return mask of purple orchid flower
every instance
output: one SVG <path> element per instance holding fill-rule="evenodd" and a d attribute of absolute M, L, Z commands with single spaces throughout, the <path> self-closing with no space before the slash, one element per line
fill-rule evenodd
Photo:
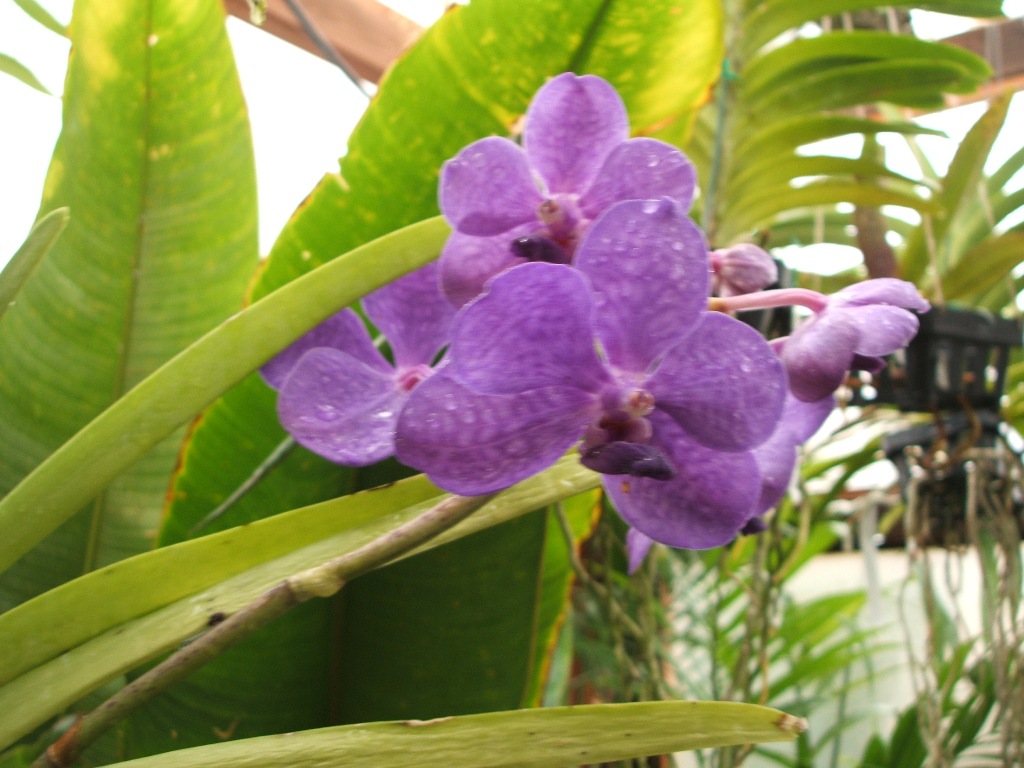
<path fill-rule="evenodd" d="M 931 307 L 912 283 L 892 278 L 878 278 L 857 283 L 829 296 L 805 289 L 784 289 L 712 300 L 712 306 L 720 311 L 737 311 L 799 304 L 811 309 L 814 315 L 799 326 L 791 336 L 774 341 L 787 371 L 791 393 L 800 400 L 813 403 L 829 396 L 839 388 L 850 370 L 879 371 L 886 366 L 883 357 L 905 347 L 917 333 L 919 322 L 913 311 L 925 312 Z"/>
<path fill-rule="evenodd" d="M 851 369 L 877 371 L 885 366 L 882 357 L 906 346 L 917 333 L 919 326 L 918 318 L 910 310 L 925 312 L 931 307 L 912 283 L 891 278 L 881 278 L 854 284 L 826 298 L 825 305 L 783 342 L 781 357 L 789 377 L 790 389 L 797 398 L 806 402 L 815 402 L 830 395 L 840 386 Z"/>
<path fill-rule="evenodd" d="M 753 451 L 761 479 L 760 495 L 752 511 L 752 515 L 738 532 L 741 536 L 762 532 L 766 527 L 762 515 L 779 503 L 785 494 L 797 460 L 799 448 L 816 433 L 833 409 L 836 400 L 831 395 L 814 403 L 805 403 L 788 394 L 785 401 L 782 415 L 773 434 Z M 641 566 L 655 541 L 632 527 L 626 534 L 626 548 L 629 574 L 633 574 Z"/>
<path fill-rule="evenodd" d="M 610 205 L 621 200 L 671 197 L 686 211 L 692 200 L 696 176 L 691 162 L 675 147 L 650 138 L 629 138 L 628 118 L 623 102 L 612 86 L 601 78 L 562 73 L 538 90 L 526 113 L 522 147 L 503 137 L 489 137 L 468 145 L 442 168 L 439 192 L 440 209 L 454 229 L 440 259 L 443 291 L 459 307 L 479 294 L 490 277 L 510 267 L 530 261 L 569 263 L 590 223 Z"/>
<path fill-rule="evenodd" d="M 430 264 L 364 297 L 363 306 L 368 317 L 389 341 L 394 359 L 393 365 L 377 350 L 358 314 L 346 308 L 303 336 L 260 369 L 267 384 L 279 390 L 278 413 L 283 427 L 304 447 L 338 464 L 364 467 L 394 454 L 394 433 L 398 415 L 412 389 L 433 373 L 431 364 L 447 341 L 448 333 L 455 310 L 439 291 L 436 264 Z"/>
<path fill-rule="evenodd" d="M 753 449 L 773 433 L 784 403 L 785 378 L 781 363 L 762 337 L 738 320 L 705 310 L 709 282 L 704 236 L 670 198 L 658 200 L 617 203 L 596 221 L 576 252 L 575 268 L 541 262 L 525 264 L 492 278 L 485 293 L 463 309 L 454 321 L 448 357 L 436 374 L 413 391 L 397 423 L 396 454 L 401 462 L 425 471 L 440 488 L 473 496 L 506 487 L 551 465 L 579 439 L 582 463 L 604 474 L 604 484 L 624 520 L 647 537 L 676 547 L 705 548 L 727 542 L 751 516 L 761 488 Z"/>
<path fill-rule="evenodd" d="M 750 522 L 760 521 L 760 516 L 779 503 L 785 494 L 795 467 L 799 448 L 817 432 L 835 407 L 835 397 L 831 394 L 815 402 L 805 402 L 788 393 L 784 406 L 782 416 L 775 431 L 764 443 L 753 450 L 762 478 L 761 493 Z"/>

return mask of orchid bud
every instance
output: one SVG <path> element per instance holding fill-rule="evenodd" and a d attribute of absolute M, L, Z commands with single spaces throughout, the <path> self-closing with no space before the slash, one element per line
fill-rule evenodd
<path fill-rule="evenodd" d="M 710 263 L 713 274 L 712 285 L 713 293 L 718 296 L 726 297 L 757 292 L 770 286 L 778 280 L 778 270 L 773 258 L 765 251 L 759 247 L 750 243 L 741 243 L 730 247 L 712 251 L 710 255 Z"/>

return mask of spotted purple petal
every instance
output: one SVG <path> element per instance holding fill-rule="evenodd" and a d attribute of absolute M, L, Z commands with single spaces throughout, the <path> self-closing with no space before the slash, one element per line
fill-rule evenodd
<path fill-rule="evenodd" d="M 454 232 L 450 235 L 443 249 L 439 260 L 440 280 L 443 293 L 455 307 L 460 308 L 484 291 L 485 283 L 495 275 L 513 266 L 524 264 L 523 260 L 512 253 L 511 244 L 515 239 L 533 234 L 536 227 L 535 223 L 529 223 L 492 237 L 477 237 Z"/>
<path fill-rule="evenodd" d="M 702 233 L 668 197 L 657 200 L 621 202 L 609 209 L 594 224 L 577 251 L 575 265 L 593 282 L 596 308 L 595 327 L 609 361 L 618 368 L 639 373 L 645 372 L 658 357 L 689 334 L 705 310 L 708 292 L 707 248 Z"/>
<path fill-rule="evenodd" d="M 282 425 L 301 445 L 336 463 L 351 466 L 369 465 L 391 455 L 394 450 L 393 436 L 398 413 L 405 396 L 397 390 L 392 373 L 384 373 L 344 352 L 328 348 L 316 348 L 303 355 L 287 378 L 278 398 L 278 413 Z"/>
<path fill-rule="evenodd" d="M 841 290 L 829 298 L 829 306 L 859 306 L 880 304 L 906 308 L 920 312 L 928 311 L 930 305 L 921 295 L 913 283 L 893 278 L 877 278 L 856 283 Z"/>
<path fill-rule="evenodd" d="M 507 395 L 486 395 L 473 391 L 446 375 L 443 369 L 412 391 L 399 419 L 396 436 L 396 456 L 405 464 L 425 472 L 436 485 L 450 492 L 466 495 L 478 495 L 507 487 L 548 467 L 567 451 L 579 437 L 593 412 L 594 404 L 591 394 L 569 387 L 548 387 Z"/>
<path fill-rule="evenodd" d="M 690 210 L 697 178 L 693 165 L 681 151 L 666 143 L 651 138 L 637 138 L 626 141 L 612 150 L 590 187 L 581 197 L 580 206 L 589 218 L 594 219 L 605 209 L 616 202 L 632 199 L 651 199 L 670 196 L 685 211 Z"/>
<path fill-rule="evenodd" d="M 789 379 L 790 390 L 797 398 L 806 402 L 818 401 L 833 393 L 842 384 L 851 364 L 853 354 L 861 335 L 856 323 L 851 320 L 849 312 L 834 314 L 826 311 L 802 324 L 786 341 L 782 349 L 781 357 Z"/>
<path fill-rule="evenodd" d="M 391 367 L 374 346 L 361 319 L 351 309 L 345 309 L 329 318 L 302 336 L 261 368 L 260 373 L 268 385 L 275 389 L 281 389 L 287 377 L 303 355 L 314 348 L 326 347 L 344 351 L 381 373 L 390 373 Z"/>
<path fill-rule="evenodd" d="M 835 402 L 832 394 L 816 402 L 804 402 L 790 395 L 786 399 L 782 416 L 774 433 L 762 444 L 753 450 L 762 478 L 761 492 L 754 515 L 761 515 L 780 501 L 786 493 L 796 462 L 798 448 L 814 435 L 834 408 Z"/>
<path fill-rule="evenodd" d="M 567 386 L 595 392 L 607 378 L 607 372 L 596 354 L 593 343 L 591 294 L 586 279 L 578 272 L 566 266 L 543 263 L 527 263 L 493 277 L 486 292 L 462 310 L 453 324 L 448 375 L 480 393 L 506 394 L 552 386 Z"/>
<path fill-rule="evenodd" d="M 849 320 L 859 328 L 860 337 L 855 348 L 855 352 L 868 357 L 884 356 L 904 347 L 913 339 L 919 329 L 919 321 L 916 315 L 899 307 L 882 305 L 829 308 L 829 315 L 849 315 Z"/>
<path fill-rule="evenodd" d="M 524 132 L 523 145 L 532 167 L 536 169 L 552 192 L 578 192 L 587 188 L 611 151 L 629 138 L 629 124 L 624 104 L 615 89 L 603 79 L 589 75 L 578 77 L 571 73 L 564 73 L 552 79 L 537 92 L 527 111 Z"/>
<path fill-rule="evenodd" d="M 654 397 L 657 408 L 667 413 L 696 441 L 708 447 L 726 451 L 747 451 L 772 435 L 781 414 L 786 393 L 786 378 L 781 362 L 760 334 L 742 322 L 718 313 L 705 313 L 696 330 L 685 341 L 671 348 L 645 386 Z"/>
<path fill-rule="evenodd" d="M 751 516 L 760 491 L 760 476 L 752 452 L 724 453 L 696 444 L 668 417 L 656 412 L 651 417 L 655 431 L 655 441 L 670 457 L 678 472 L 674 479 L 665 481 L 640 478 L 604 477 L 604 485 L 620 514 L 628 524 L 655 541 L 679 548 L 703 549 L 722 545 L 733 539 Z"/>
<path fill-rule="evenodd" d="M 536 211 L 543 198 L 534 180 L 524 151 L 512 141 L 499 137 L 489 137 L 470 144 L 442 167 L 439 191 L 439 203 L 442 212 L 454 229 L 465 234 L 481 236 L 491 236 L 536 219 Z"/>
<path fill-rule="evenodd" d="M 451 323 L 456 310 L 441 292 L 438 282 L 438 268 L 434 262 L 397 280 L 363 298 L 363 307 L 371 320 L 389 341 L 397 367 L 431 363 L 443 345 L 447 343 Z"/>

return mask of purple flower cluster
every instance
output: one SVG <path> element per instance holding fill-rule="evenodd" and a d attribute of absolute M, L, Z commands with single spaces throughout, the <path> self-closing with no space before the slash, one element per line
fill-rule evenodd
<path fill-rule="evenodd" d="M 570 263 L 584 234 L 598 215 L 617 201 L 671 197 L 685 212 L 692 201 L 696 178 L 692 164 L 677 148 L 650 138 L 630 138 L 626 106 L 611 85 L 596 76 L 577 77 L 567 72 L 551 80 L 537 93 L 526 114 L 522 146 L 502 137 L 489 137 L 470 144 L 442 167 L 439 194 L 440 209 L 455 230 L 440 256 L 442 287 L 451 300 L 460 307 L 482 292 L 487 280 L 497 273 L 527 261 Z"/>
<path fill-rule="evenodd" d="M 696 184 L 691 164 L 676 148 L 650 139 L 630 139 L 624 106 L 612 87 L 601 79 L 564 74 L 539 91 L 527 113 L 522 147 L 504 138 L 487 138 L 470 145 L 442 169 L 439 204 L 454 230 L 437 265 L 420 270 L 364 298 L 364 313 L 390 343 L 393 364 L 380 354 L 356 313 L 346 309 L 302 338 L 262 369 L 266 381 L 279 390 L 280 421 L 299 443 L 338 463 L 364 466 L 393 454 L 447 491 L 473 496 L 499 490 L 543 470 L 576 445 L 583 464 L 602 474 L 606 491 L 630 527 L 630 562 L 637 563 L 653 541 L 686 548 L 711 548 L 758 527 L 759 517 L 784 495 L 799 447 L 818 429 L 833 405 L 832 394 L 849 368 L 868 368 L 913 337 L 917 320 L 904 308 L 927 309 L 911 285 L 897 281 L 872 281 L 828 297 L 804 291 L 752 293 L 775 279 L 770 256 L 750 245 L 710 253 L 703 235 L 686 214 Z M 817 314 L 788 339 L 771 344 L 748 326 L 709 305 L 731 311 L 796 302 L 811 306 Z"/>

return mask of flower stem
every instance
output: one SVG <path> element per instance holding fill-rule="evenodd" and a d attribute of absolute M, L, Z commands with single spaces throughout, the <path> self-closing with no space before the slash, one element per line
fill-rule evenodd
<path fill-rule="evenodd" d="M 473 497 L 452 496 L 415 518 L 357 549 L 322 564 L 293 575 L 266 591 L 249 604 L 123 688 L 90 713 L 83 717 L 32 764 L 31 768 L 66 768 L 75 762 L 90 744 L 133 710 L 173 684 L 185 678 L 204 664 L 295 606 L 312 598 L 333 596 L 348 581 L 409 552 L 460 522 L 491 500 L 495 494 Z"/>
<path fill-rule="evenodd" d="M 794 288 L 768 290 L 723 298 L 713 297 L 708 300 L 708 311 L 728 312 L 765 309 L 788 306 L 797 305 L 806 307 L 817 313 L 823 310 L 827 304 L 827 297 L 823 294 L 808 289 Z"/>

